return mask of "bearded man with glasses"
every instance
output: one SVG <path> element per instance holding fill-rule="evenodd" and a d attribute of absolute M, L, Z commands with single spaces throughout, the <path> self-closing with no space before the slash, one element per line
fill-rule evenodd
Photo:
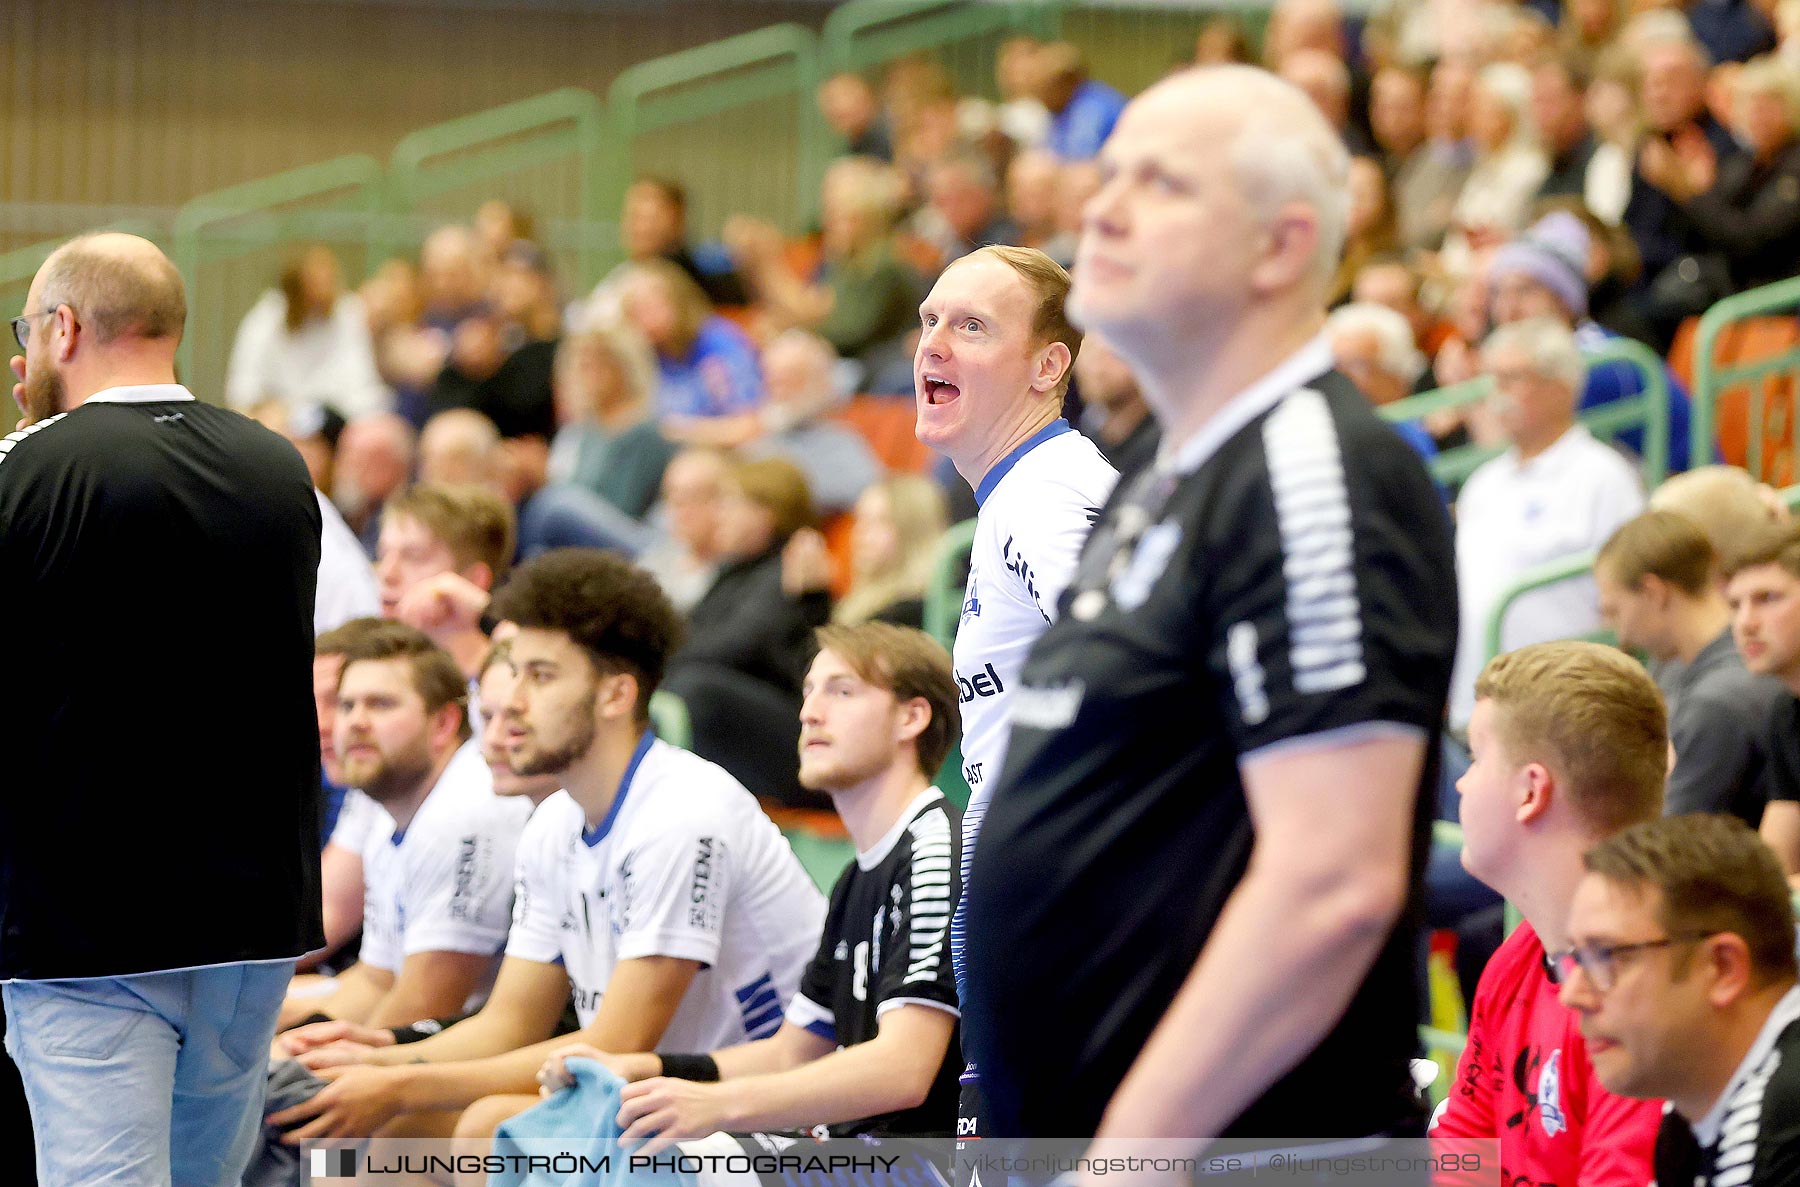
<path fill-rule="evenodd" d="M 1587 873 L 1575 890 L 1568 921 L 1569 948 L 1553 958 L 1564 1004 L 1576 1012 L 1596 1076 L 1610 1091 L 1629 1097 L 1668 1100 L 1655 1141 L 1654 1182 L 1685 1187 L 1772 1187 L 1800 1182 L 1800 976 L 1796 963 L 1794 915 L 1788 887 L 1777 858 L 1743 822 L 1732 817 L 1692 815 L 1662 819 L 1630 828 L 1595 847 L 1583 858 Z"/>
<path fill-rule="evenodd" d="M 1466 870 L 1517 906 L 1524 919 L 1484 968 L 1471 1011 L 1468 1043 L 1430 1133 L 1436 1155 L 1478 1153 L 1481 1141 L 1499 1142 L 1500 1182 L 1589 1187 L 1642 1187 L 1647 1182 L 1661 1103 L 1616 1095 L 1596 1077 L 1592 1053 L 1575 1014 L 1558 1000 L 1550 952 L 1566 950 L 1570 900 L 1583 877 L 1582 854 L 1596 843 L 1661 814 L 1669 748 L 1665 707 L 1654 682 L 1637 662 L 1616 649 L 1578 641 L 1532 645 L 1492 659 L 1478 677 L 1469 731 L 1471 766 L 1458 782 L 1465 842 L 1461 859 Z M 1484 1159 L 1479 1174 L 1440 1173 L 1436 1183 L 1495 1183 L 1493 1165 Z M 1473 1165 L 1466 1158 L 1441 1160 L 1452 1165 Z"/>

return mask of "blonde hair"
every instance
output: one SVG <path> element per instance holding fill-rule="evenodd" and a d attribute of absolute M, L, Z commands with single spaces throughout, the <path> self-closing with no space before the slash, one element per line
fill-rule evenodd
<path fill-rule="evenodd" d="M 573 369 L 576 348 L 590 344 L 596 346 L 609 358 L 634 403 L 652 401 L 659 383 L 654 351 L 640 333 L 632 326 L 610 319 L 595 319 L 586 322 L 563 338 L 555 352 L 554 368 L 559 382 L 567 382 Z"/>
<path fill-rule="evenodd" d="M 1732 82 L 1732 89 L 1735 96 L 1766 94 L 1774 95 L 1782 101 L 1791 131 L 1800 131 L 1800 84 L 1795 81 L 1793 66 L 1772 53 L 1751 59 L 1738 70 Z"/>
<path fill-rule="evenodd" d="M 672 262 L 659 258 L 636 262 L 630 266 L 622 292 L 628 293 L 635 284 L 650 280 L 663 286 L 675 310 L 675 326 L 671 348 L 675 355 L 685 354 L 693 345 L 707 319 L 713 315 L 713 306 L 705 293 L 687 272 Z"/>
<path fill-rule="evenodd" d="M 937 543 L 948 525 L 947 501 L 940 486 L 919 474 L 899 474 L 886 478 L 867 489 L 886 496 L 898 541 L 899 557 L 893 566 L 883 572 L 854 574 L 852 584 L 833 610 L 833 621 L 841 623 L 863 622 L 890 604 L 909 598 L 922 597 L 929 585 L 935 563 Z"/>
<path fill-rule="evenodd" d="M 816 514 L 809 487 L 803 471 L 791 462 L 777 458 L 735 462 L 729 472 L 729 479 L 739 487 L 747 499 L 769 512 L 773 519 L 774 544 L 784 544 L 800 529 L 815 526 Z"/>
<path fill-rule="evenodd" d="M 1640 664 L 1615 648 L 1576 640 L 1530 645 L 1492 659 L 1476 680 L 1476 698 L 1493 703 L 1495 733 L 1508 760 L 1516 765 L 1538 760 L 1553 769 L 1575 812 L 1595 836 L 1603 837 L 1661 814 L 1669 743 L 1666 711 L 1661 693 Z"/>
<path fill-rule="evenodd" d="M 1715 549 L 1699 526 L 1681 513 L 1665 510 L 1650 510 L 1625 523 L 1604 543 L 1597 556 L 1596 567 L 1604 566 L 1613 579 L 1630 589 L 1637 589 L 1646 575 L 1652 575 L 1695 598 L 1712 588 L 1718 574 L 1719 561 Z"/>
<path fill-rule="evenodd" d="M 1056 390 L 1057 396 L 1066 393 L 1073 373 L 1073 360 L 1079 353 L 1084 334 L 1069 320 L 1067 301 L 1071 285 L 1071 275 L 1052 258 L 1038 249 L 1008 245 L 990 245 L 978 249 L 965 258 L 974 259 L 985 255 L 1002 261 L 1024 280 L 1037 302 L 1033 317 L 1032 332 L 1039 346 L 1059 341 L 1069 349 L 1071 361 Z"/>
<path fill-rule="evenodd" d="M 1775 515 L 1761 497 L 1756 480 L 1741 468 L 1723 465 L 1708 465 L 1672 476 L 1651 493 L 1649 504 L 1652 509 L 1678 512 L 1697 524 L 1721 555 L 1729 554 L 1738 544 L 1776 522 Z"/>
<path fill-rule="evenodd" d="M 383 509 L 383 520 L 406 515 L 418 521 L 448 548 L 458 569 L 480 562 L 486 565 L 496 580 L 506 572 L 514 553 L 515 517 L 512 506 L 486 487 L 466 484 L 421 484 L 410 487 L 389 501 Z"/>

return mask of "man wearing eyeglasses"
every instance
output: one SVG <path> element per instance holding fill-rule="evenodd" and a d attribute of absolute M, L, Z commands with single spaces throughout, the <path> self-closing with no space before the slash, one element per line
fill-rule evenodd
<path fill-rule="evenodd" d="M 1498 1140 L 1501 1182 L 1577 1187 L 1644 1187 L 1660 1105 L 1609 1094 L 1597 1080 L 1575 1014 L 1560 1004 L 1546 954 L 1568 947 L 1565 925 L 1585 849 L 1622 828 L 1660 816 L 1667 761 L 1667 717 L 1656 685 L 1638 663 L 1617 649 L 1574 641 L 1531 645 L 1491 660 L 1477 679 L 1469 733 L 1471 765 L 1459 781 L 1465 869 L 1516 905 L 1525 919 L 1492 957 L 1482 975 L 1471 1010 L 1468 1042 L 1431 1131 L 1436 1153 L 1469 1152 L 1467 1141 Z M 1491 1165 L 1478 1174 L 1440 1174 L 1436 1183 L 1494 1183 Z"/>
<path fill-rule="evenodd" d="M 1655 1139 L 1654 1182 L 1671 1187 L 1781 1187 L 1800 1182 L 1800 991 L 1792 905 L 1779 861 L 1746 824 L 1732 817 L 1693 815 L 1661 819 L 1623 831 L 1585 854 L 1586 875 L 1575 889 L 1568 920 L 1569 950 L 1558 957 L 1563 1002 L 1577 1014 L 1594 1070 L 1607 1089 L 1622 1095 L 1669 1102 Z"/>
<path fill-rule="evenodd" d="M 38 1143 L 38 1179 L 46 1187 L 91 1183 L 217 1187 L 237 1183 L 259 1126 L 268 1044 L 295 958 L 323 943 L 319 879 L 319 751 L 309 674 L 322 515 L 305 465 L 291 444 L 236 412 L 199 402 L 174 376 L 187 305 L 179 272 L 150 242 L 108 233 L 75 239 L 53 253 L 35 277 L 13 332 L 24 355 L 10 360 L 24 427 L 0 442 L 0 602 L 11 616 L 0 716 L 9 726 L 8 766 L 0 788 L 0 967 L 9 1051 L 20 1067 Z"/>

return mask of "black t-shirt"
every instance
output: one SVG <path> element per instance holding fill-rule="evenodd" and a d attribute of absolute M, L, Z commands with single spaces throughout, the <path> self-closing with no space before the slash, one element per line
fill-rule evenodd
<path fill-rule="evenodd" d="M 798 995 L 788 1010 L 788 1019 L 846 1048 L 875 1039 L 883 1012 L 914 1002 L 956 1013 L 957 997 L 948 946 L 948 922 L 959 891 L 961 813 L 932 788 L 918 797 L 882 842 L 853 861 L 833 888 L 819 949 L 803 976 Z M 862 1134 L 948 1137 L 955 1129 L 958 1038 L 953 1034 L 926 1101 L 913 1108 L 828 1127 L 834 1137 Z"/>
<path fill-rule="evenodd" d="M 1718 1117 L 1717 1136 L 1711 1145 L 1702 1147 L 1690 1123 L 1672 1108 L 1663 1114 L 1654 1149 L 1655 1182 L 1670 1187 L 1785 1187 L 1800 1183 L 1800 1020 L 1789 1019 L 1768 1051 L 1751 1051 L 1748 1064 L 1727 1088 L 1728 1096 Z M 1776 1008 L 1792 1010 L 1793 1002 L 1786 999 Z"/>
<path fill-rule="evenodd" d="M 1764 780 L 1768 801 L 1800 801 L 1800 699 L 1790 695 L 1774 696 L 1772 707 L 1765 713 L 1763 737 L 1765 755 Z"/>
<path fill-rule="evenodd" d="M 0 683 L 0 715 L 10 735 L 0 806 L 0 979 L 110 976 L 231 962 L 294 957 L 323 944 L 319 879 L 319 757 L 310 676 L 321 515 L 306 467 L 291 444 L 236 412 L 182 398 L 181 388 L 121 388 L 0 442 L 0 604 L 6 607 L 9 676 Z"/>
<path fill-rule="evenodd" d="M 1455 645 L 1457 604 L 1450 528 L 1441 500 L 1415 452 L 1382 422 L 1316 343 L 1219 413 L 1209 431 L 1217 449 L 1200 461 L 1191 442 L 1173 470 L 1154 466 L 1115 492 L 1088 542 L 1056 621 L 1035 646 L 1014 696 L 1006 771 L 992 799 L 970 877 L 969 988 L 963 1015 L 998 1137 L 1080 1137 L 1094 1133 L 1106 1104 L 1186 978 L 1246 867 L 1254 839 L 1238 764 L 1248 756 L 1297 739 L 1329 740 L 1400 728 L 1428 743 L 1419 788 L 1404 790 L 1414 822 L 1408 906 L 1345 1015 L 1329 1036 L 1218 1136 L 1329 1137 L 1371 1134 L 1418 1122 L 1408 1069 L 1417 1018 L 1414 953 L 1441 724 Z M 1306 986 L 1294 985 L 1292 1009 L 1306 1009 Z"/>

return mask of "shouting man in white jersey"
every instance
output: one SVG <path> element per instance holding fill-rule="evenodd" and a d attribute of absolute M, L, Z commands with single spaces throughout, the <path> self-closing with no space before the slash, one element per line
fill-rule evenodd
<path fill-rule="evenodd" d="M 1005 755 L 1008 698 L 1031 646 L 1051 621 L 1091 525 L 1116 482 L 1117 474 L 1092 442 L 1076 433 L 1060 413 L 1081 336 L 1064 313 L 1070 275 L 1046 255 L 1034 249 L 995 245 L 976 251 L 947 267 L 920 308 L 921 336 L 914 363 L 918 439 L 950 459 L 974 490 L 979 510 L 966 592 L 953 652 L 963 725 L 963 774 L 972 792 L 963 819 L 962 871 L 966 875 L 991 787 Z M 979 1071 L 972 1065 L 964 1072 L 958 1136 L 980 1137 Z M 964 908 L 959 904 L 952 923 L 952 947 L 959 992 L 964 981 Z"/>

